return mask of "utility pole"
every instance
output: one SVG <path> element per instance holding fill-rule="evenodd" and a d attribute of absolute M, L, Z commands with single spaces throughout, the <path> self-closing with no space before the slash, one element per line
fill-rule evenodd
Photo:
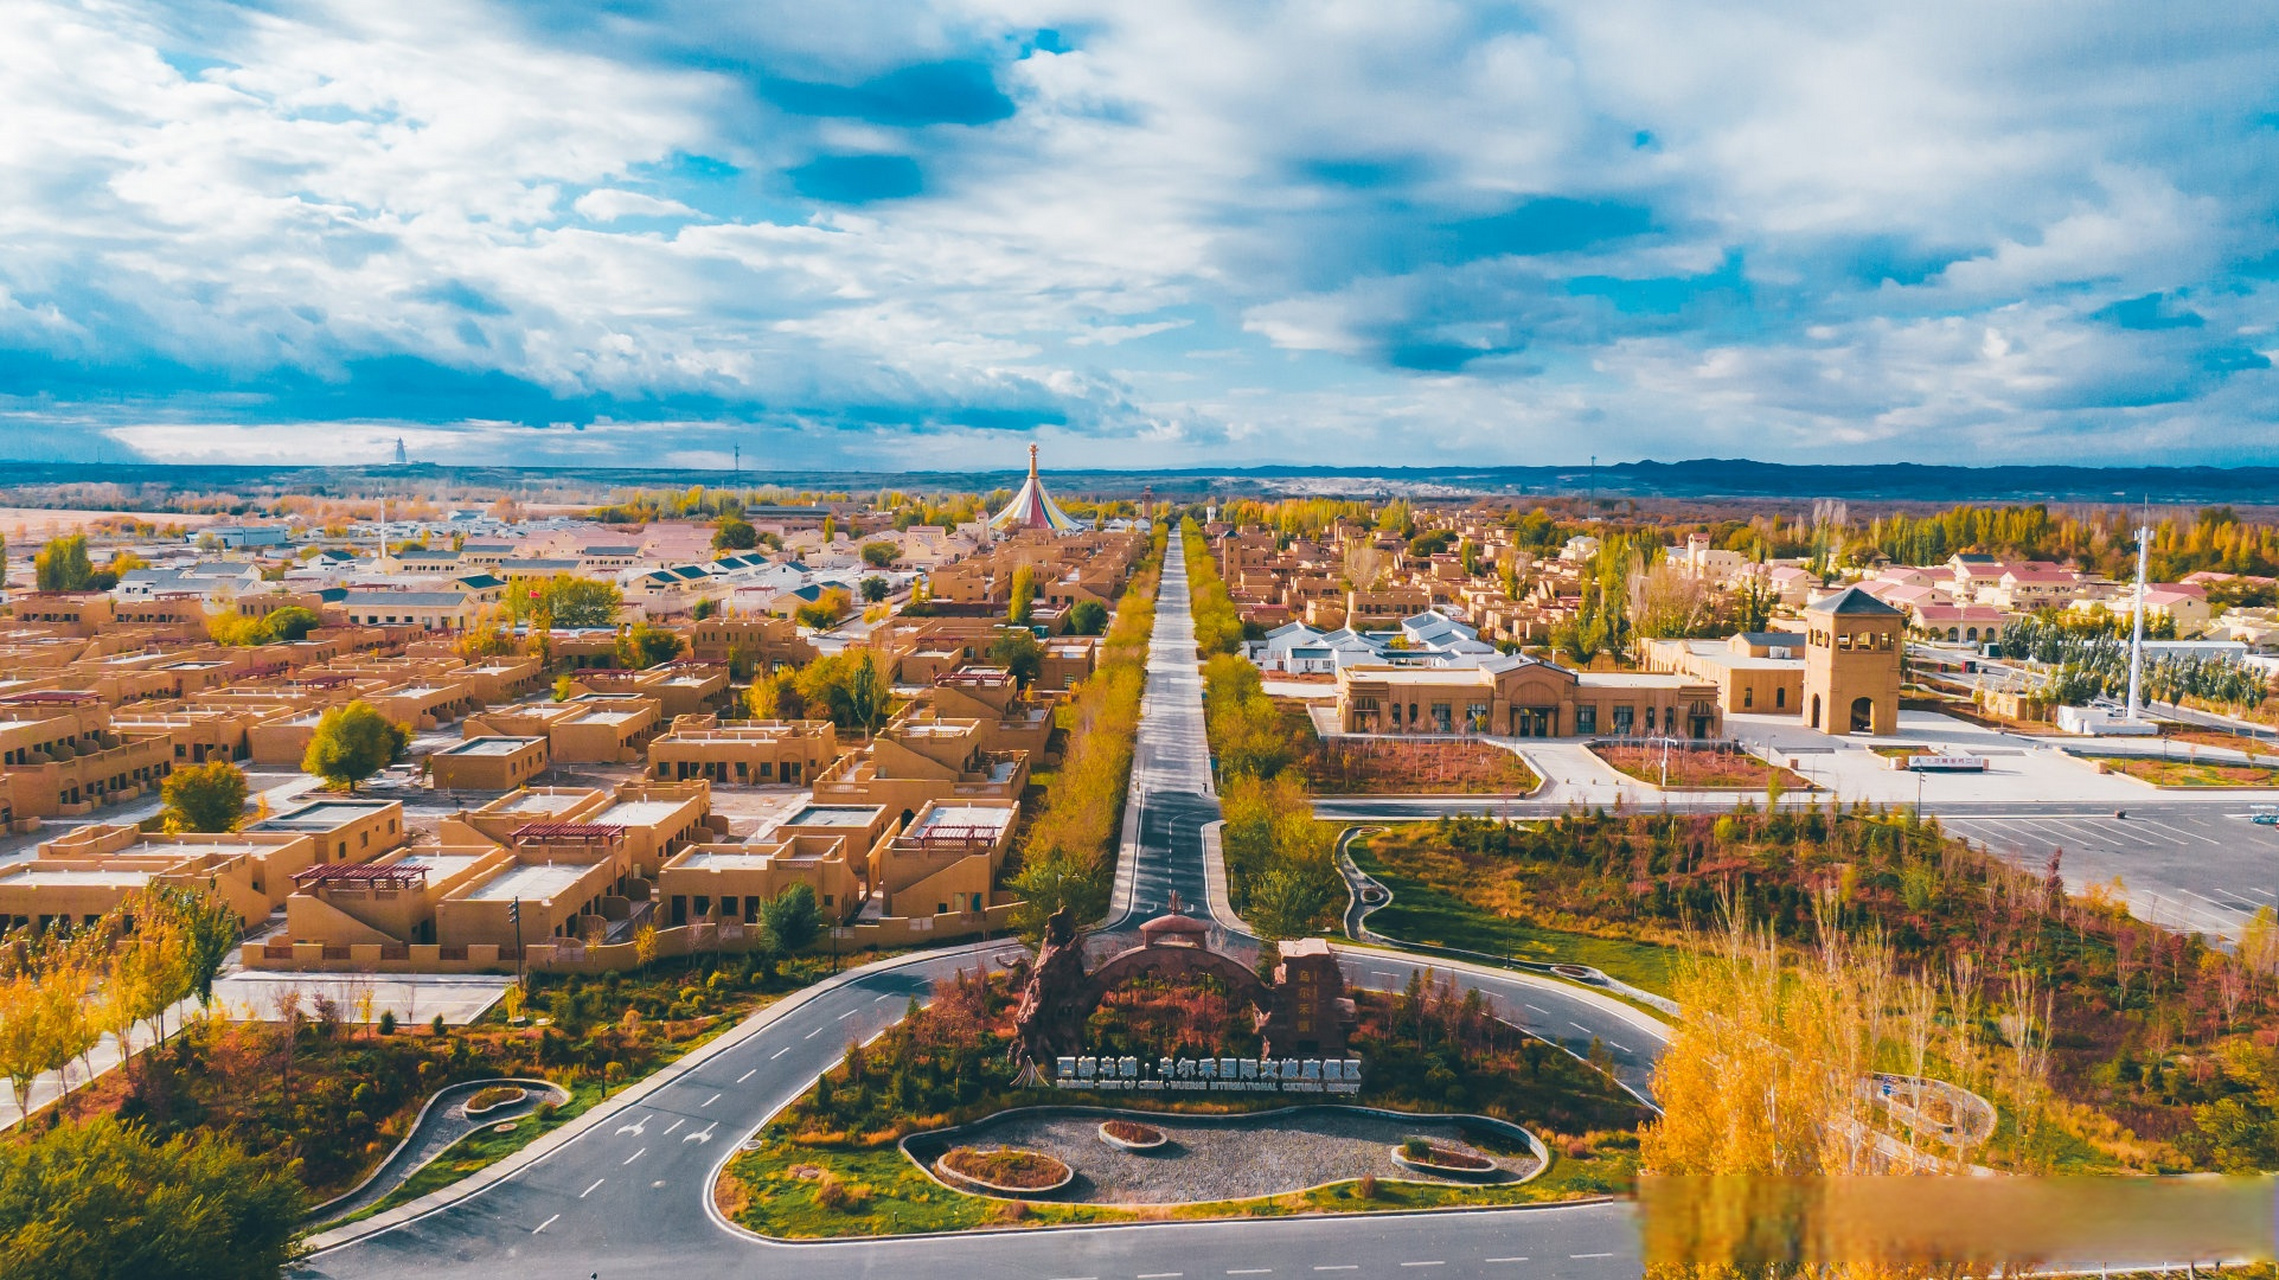
<path fill-rule="evenodd" d="M 524 952 L 519 904 L 519 897 L 510 902 L 509 917 L 515 928 L 517 971 L 517 987 L 523 986 L 525 981 L 524 964 Z"/>
<path fill-rule="evenodd" d="M 2126 718 L 2132 723 L 2142 719 L 2141 688 L 2145 602 L 2150 537 L 2152 533 L 2148 514 L 2137 530 L 2138 548 L 2137 570 L 2134 591 Z"/>

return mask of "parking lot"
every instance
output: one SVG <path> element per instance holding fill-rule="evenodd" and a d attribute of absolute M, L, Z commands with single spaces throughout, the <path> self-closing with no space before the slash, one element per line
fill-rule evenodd
<path fill-rule="evenodd" d="M 2041 872 L 2053 851 L 2062 851 L 2060 870 L 2070 893 L 2120 878 L 2134 915 L 2167 926 L 2233 939 L 2257 908 L 2279 905 L 2279 828 L 2254 825 L 2245 802 L 2152 805 L 2126 808 L 2126 818 L 2090 811 L 2053 814 L 2024 807 L 1938 815 L 1946 830 L 1988 848 L 2023 869 Z"/>

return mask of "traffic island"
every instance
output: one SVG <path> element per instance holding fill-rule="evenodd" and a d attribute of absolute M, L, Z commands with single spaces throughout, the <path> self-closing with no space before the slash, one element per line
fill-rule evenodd
<path fill-rule="evenodd" d="M 1406 996 L 1356 991 L 1356 1027 L 1346 1052 L 1363 1066 L 1349 1094 L 1327 1092 L 1327 1061 L 1294 1060 L 1289 1092 L 1242 1089 L 1246 1081 L 1281 1075 L 1281 1062 L 1263 1057 L 1254 1010 L 1214 982 L 1143 984 L 1106 1001 L 1082 1022 L 1091 1071 L 1058 1077 L 1014 1065 L 1016 985 L 971 975 L 941 987 L 936 1000 L 869 1044 L 857 1046 L 730 1160 L 714 1190 L 722 1216 L 762 1236 L 784 1239 L 844 1238 L 992 1228 L 1510 1205 L 1601 1197 L 1629 1190 L 1645 1107 L 1577 1058 L 1495 1021 L 1448 983 L 1424 986 Z M 980 1189 L 942 1160 L 956 1150 L 1028 1152 L 1060 1162 L 1071 1176 L 1053 1192 Z M 1497 1165 L 1500 1181 L 1477 1181 L 1400 1167 L 1390 1149 L 1417 1134 L 1444 1148 L 1477 1150 Z M 1139 1139 L 1161 1134 L 1163 1146 L 1124 1150 L 1102 1131 Z M 1182 1036 L 1229 1051 L 1207 1057 L 1180 1048 Z M 1149 1049 L 1145 1073 L 1121 1074 Z M 1162 1081 L 1163 1088 L 1138 1089 L 1140 1075 Z"/>

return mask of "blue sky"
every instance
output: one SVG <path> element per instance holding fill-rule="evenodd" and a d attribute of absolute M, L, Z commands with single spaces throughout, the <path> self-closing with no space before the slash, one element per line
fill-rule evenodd
<path fill-rule="evenodd" d="M 2279 24 L 2245 4 L 1449 4 L 1372 0 L 1277 4 L 881 0 L 863 5 L 677 0 L 219 4 L 24 0 L 0 9 L 0 458 L 380 462 L 398 437 L 435 462 L 711 465 L 741 444 L 747 466 L 1013 466 L 1031 437 L 1065 465 L 1462 464 L 1733 456 L 1805 462 L 2279 462 Z"/>

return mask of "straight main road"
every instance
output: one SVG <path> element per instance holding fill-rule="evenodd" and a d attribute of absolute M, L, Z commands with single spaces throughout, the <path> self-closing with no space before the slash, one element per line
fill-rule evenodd
<path fill-rule="evenodd" d="M 1628 1206 L 1607 1204 L 1480 1212 L 1188 1223 L 979 1233 L 943 1238 L 789 1244 L 763 1241 L 729 1227 L 707 1208 L 714 1174 L 738 1145 L 856 1042 L 892 1025 L 912 996 L 925 999 L 933 984 L 1013 950 L 1004 942 L 968 946 L 872 967 L 798 997 L 694 1066 L 669 1068 L 658 1088 L 469 1197 L 317 1253 L 301 1269 L 306 1276 L 494 1280 L 523 1277 L 682 1280 L 719 1276 L 797 1274 L 804 1280 L 844 1277 L 995 1277 L 1001 1280 L 1188 1280 L 1235 1275 L 1367 1280 L 1383 1277 L 1518 1276 L 1606 1280 L 1639 1272 L 1638 1241 Z M 1183 554 L 1173 538 L 1151 644 L 1149 686 L 1135 756 L 1132 805 L 1137 838 L 1121 865 L 1111 925 L 1119 928 L 1162 913 L 1175 891 L 1184 904 L 1207 901 L 1201 829 L 1215 819 Z M 1640 1090 L 1662 1045 L 1658 1023 L 1592 994 L 1519 975 L 1463 972 L 1507 1019 L 1578 1050 L 1596 1037 L 1614 1054 L 1620 1078 Z M 1349 977 L 1359 985 L 1398 989 L 1415 969 L 1447 969 L 1391 953 L 1365 953 L 1348 958 Z"/>

